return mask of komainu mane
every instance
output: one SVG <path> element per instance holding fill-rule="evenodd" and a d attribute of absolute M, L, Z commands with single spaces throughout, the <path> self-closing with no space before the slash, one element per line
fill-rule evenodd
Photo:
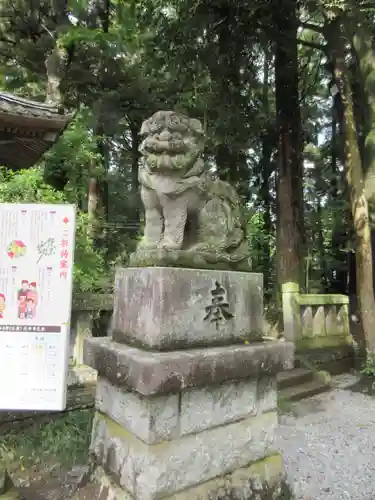
<path fill-rule="evenodd" d="M 235 190 L 230 184 L 214 178 L 202 158 L 205 141 L 204 132 L 200 121 L 172 111 L 159 111 L 143 123 L 140 134 L 145 137 L 140 147 L 142 158 L 139 174 L 142 201 L 145 209 L 145 223 L 144 236 L 131 260 L 130 265 L 182 265 L 196 267 L 205 267 L 242 268 L 248 264 L 248 247 L 239 199 Z"/>

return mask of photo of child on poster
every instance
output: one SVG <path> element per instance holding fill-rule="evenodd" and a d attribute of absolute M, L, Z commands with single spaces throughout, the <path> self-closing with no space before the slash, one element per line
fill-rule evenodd
<path fill-rule="evenodd" d="M 38 299 L 36 282 L 30 282 L 27 280 L 22 280 L 21 284 L 21 288 L 17 291 L 18 309 L 18 319 L 34 319 L 36 316 L 36 310 Z"/>

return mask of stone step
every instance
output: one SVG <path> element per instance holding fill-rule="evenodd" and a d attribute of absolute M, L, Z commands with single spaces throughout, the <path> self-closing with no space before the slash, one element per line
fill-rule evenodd
<path fill-rule="evenodd" d="M 330 386 L 319 380 L 315 379 L 308 382 L 294 386 L 286 388 L 280 391 L 279 394 L 280 397 L 286 400 L 293 401 L 298 401 L 305 398 L 311 397 L 326 391 L 330 390 Z"/>
<path fill-rule="evenodd" d="M 305 368 L 294 368 L 294 369 L 281 372 L 277 375 L 277 386 L 278 390 L 286 389 L 286 388 L 294 386 L 308 382 L 313 380 L 314 376 L 312 371 Z"/>

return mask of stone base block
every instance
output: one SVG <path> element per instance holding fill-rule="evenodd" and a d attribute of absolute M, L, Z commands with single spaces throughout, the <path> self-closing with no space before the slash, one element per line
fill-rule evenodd
<path fill-rule="evenodd" d="M 229 424 L 209 429 L 199 433 L 185 436 L 175 440 L 153 445 L 147 445 L 103 414 L 97 413 L 94 424 L 91 449 L 98 462 L 115 477 L 117 484 L 136 500 L 155 500 L 169 497 L 206 482 L 235 471 L 276 452 L 275 441 L 275 430 L 277 426 L 277 412 L 270 412 Z"/>
<path fill-rule="evenodd" d="M 291 497 L 290 491 L 285 482 L 284 464 L 282 458 L 279 454 L 274 454 L 255 462 L 244 468 L 239 469 L 222 477 L 213 479 L 195 487 L 187 489 L 171 496 L 163 497 L 159 497 L 168 500 L 285 500 Z M 106 474 L 102 468 L 97 470 L 95 479 L 96 485 L 96 490 L 94 500 L 135 500 L 135 498 L 127 492 L 117 486 L 111 477 Z"/>
<path fill-rule="evenodd" d="M 144 268 L 129 268 L 119 269 L 116 274 L 114 310 L 112 328 L 112 336 L 114 340 L 157 350 L 168 350 L 196 346 L 221 345 L 240 342 L 246 339 L 257 340 L 261 339 L 263 328 L 263 278 L 262 274 L 231 271 L 201 270 L 169 267 L 148 267 Z"/>
<path fill-rule="evenodd" d="M 274 341 L 251 344 L 167 352 L 152 352 L 118 343 L 109 338 L 89 338 L 85 345 L 85 363 L 98 371 L 97 412 L 93 428 L 91 448 L 94 460 L 111 477 L 118 489 L 102 485 L 99 500 L 176 500 L 273 499 L 278 496 L 260 496 L 257 489 L 263 488 L 263 479 L 257 481 L 254 470 L 276 453 L 275 434 L 277 423 L 276 373 L 293 366 L 294 346 L 288 342 Z M 269 479 L 270 495 L 278 491 L 282 469 L 279 475 L 269 466 L 262 470 Z"/>
<path fill-rule="evenodd" d="M 97 371 L 99 376 L 107 379 L 115 386 L 124 387 L 144 396 L 177 393 L 188 388 L 197 388 L 218 385 L 231 380 L 244 380 L 275 375 L 284 370 L 293 368 L 294 347 L 292 343 L 280 341 L 271 341 L 252 344 L 168 352 L 150 352 L 140 349 L 113 342 L 110 338 L 104 338 L 99 337 L 85 339 L 84 361 L 86 365 L 90 366 Z"/>
<path fill-rule="evenodd" d="M 220 386 L 202 388 L 188 389 L 176 394 L 163 395 L 150 397 L 143 397 L 131 391 L 119 388 L 115 386 L 105 379 L 99 377 L 97 387 L 96 408 L 103 414 L 147 444 L 155 444 L 180 438 L 187 435 L 199 433 L 208 429 L 243 420 L 266 412 L 275 411 L 277 407 L 276 377 L 266 377 L 259 380 L 255 379 L 249 380 L 228 382 Z"/>

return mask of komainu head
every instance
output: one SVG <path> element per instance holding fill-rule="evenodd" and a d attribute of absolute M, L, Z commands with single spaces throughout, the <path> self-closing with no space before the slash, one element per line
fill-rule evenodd
<path fill-rule="evenodd" d="M 146 168 L 151 171 L 178 171 L 182 174 L 187 173 L 192 164 L 203 152 L 205 139 L 203 128 L 201 122 L 196 119 L 192 119 L 180 113 L 172 111 L 158 111 L 142 124 L 141 133 L 144 139 L 140 147 L 140 151 L 144 158 Z"/>

